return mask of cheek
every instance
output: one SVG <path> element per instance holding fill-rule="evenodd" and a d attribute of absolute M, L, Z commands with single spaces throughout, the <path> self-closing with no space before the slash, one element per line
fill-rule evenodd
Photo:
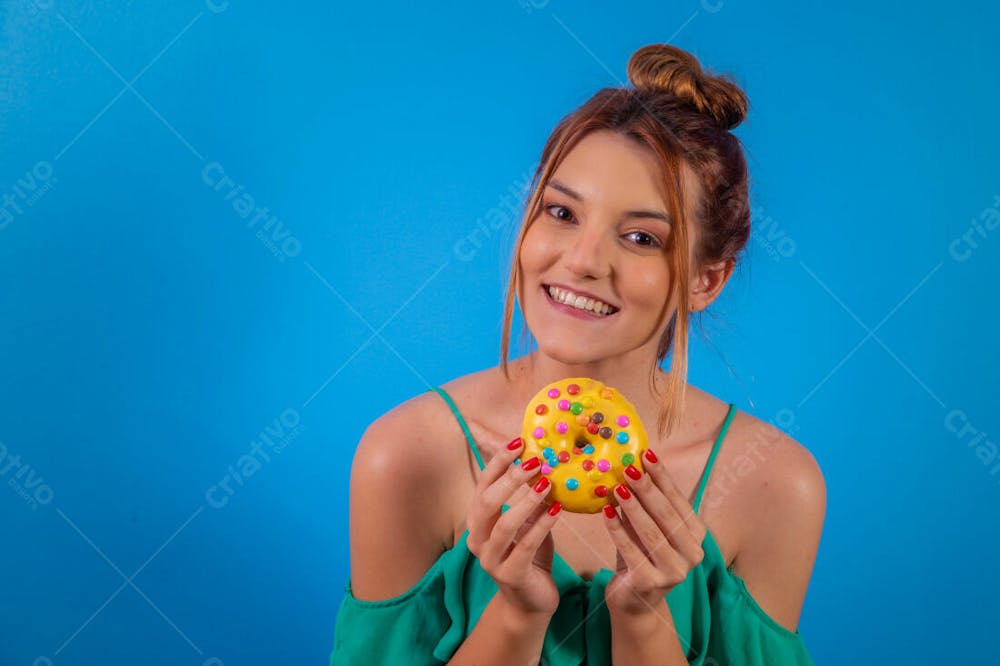
<path fill-rule="evenodd" d="M 668 274 L 659 267 L 650 266 L 647 270 L 641 270 L 637 271 L 630 282 L 630 293 L 634 294 L 636 299 L 641 302 L 658 306 L 669 298 L 671 284 Z"/>
<path fill-rule="evenodd" d="M 550 236 L 535 223 L 527 231 L 522 244 L 520 254 L 522 267 L 527 270 L 542 267 L 554 257 L 558 249 Z"/>

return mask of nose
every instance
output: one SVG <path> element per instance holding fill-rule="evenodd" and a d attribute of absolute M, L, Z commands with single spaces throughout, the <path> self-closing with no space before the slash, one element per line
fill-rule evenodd
<path fill-rule="evenodd" d="M 608 239 L 603 229 L 596 223 L 580 225 L 578 232 L 563 253 L 563 261 L 565 266 L 579 277 L 603 278 L 610 272 L 610 261 Z"/>

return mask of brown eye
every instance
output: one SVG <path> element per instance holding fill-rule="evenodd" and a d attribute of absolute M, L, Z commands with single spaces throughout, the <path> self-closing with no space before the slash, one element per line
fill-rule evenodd
<path fill-rule="evenodd" d="M 544 207 L 551 214 L 561 220 L 566 221 L 572 221 L 573 217 L 568 208 L 555 204 L 551 204 Z M 564 212 L 566 216 L 560 215 L 560 211 Z M 552 212 L 554 208 L 556 212 Z"/>
<path fill-rule="evenodd" d="M 649 240 L 645 241 L 637 241 L 637 244 L 644 247 L 660 247 L 661 245 L 655 237 L 645 232 L 639 231 L 628 233 L 628 236 L 638 236 Z"/>

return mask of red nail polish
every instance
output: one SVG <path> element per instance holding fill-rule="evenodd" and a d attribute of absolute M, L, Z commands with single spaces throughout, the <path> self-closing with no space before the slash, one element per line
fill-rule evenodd
<path fill-rule="evenodd" d="M 517 449 L 521 447 L 522 443 L 522 439 L 519 437 L 517 437 L 507 445 L 507 449 L 512 451 Z"/>
<path fill-rule="evenodd" d="M 604 513 L 608 519 L 613 519 L 617 517 L 617 513 L 613 506 L 609 505 L 605 505 L 603 509 Z"/>
<path fill-rule="evenodd" d="M 540 460 L 536 457 L 534 457 L 529 460 L 521 465 L 522 469 L 530 471 L 540 466 Z"/>
<path fill-rule="evenodd" d="M 647 449 L 644 455 L 647 460 L 652 463 L 658 462 L 658 459 L 651 449 Z"/>
<path fill-rule="evenodd" d="M 630 464 L 625 469 L 626 474 L 632 479 L 637 481 L 641 478 L 642 474 L 634 465 Z"/>
<path fill-rule="evenodd" d="M 621 484 L 616 486 L 615 490 L 620 497 L 625 500 L 629 499 L 631 497 L 631 493 L 625 485 Z"/>
<path fill-rule="evenodd" d="M 561 511 L 562 507 L 561 503 L 555 502 L 548 510 L 549 515 L 554 516 Z"/>
<path fill-rule="evenodd" d="M 547 489 L 550 483 L 548 478 L 543 476 L 534 486 L 534 490 L 540 493 Z"/>

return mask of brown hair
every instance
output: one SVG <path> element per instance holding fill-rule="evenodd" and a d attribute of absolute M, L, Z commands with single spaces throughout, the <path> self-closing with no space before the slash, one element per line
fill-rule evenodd
<path fill-rule="evenodd" d="M 671 318 L 658 344 L 657 363 L 652 369 L 653 373 L 673 347 L 674 351 L 667 391 L 661 404 L 657 430 L 661 435 L 672 431 L 683 413 L 687 368 L 688 291 L 690 266 L 688 256 L 692 233 L 685 216 L 680 177 L 682 163 L 687 163 L 697 176 L 701 197 L 695 208 L 699 242 L 693 250 L 696 266 L 726 260 L 735 263 L 750 234 L 747 166 L 738 138 L 729 132 L 745 119 L 749 102 L 740 87 L 726 76 L 705 72 L 692 54 L 669 44 L 652 44 L 638 49 L 630 58 L 626 70 L 633 87 L 603 88 L 559 122 L 545 144 L 531 186 L 513 256 L 505 301 L 500 365 L 509 380 L 507 360 L 515 294 L 523 304 L 523 285 L 519 269 L 521 248 L 528 226 L 540 211 L 542 191 L 565 156 L 585 135 L 596 130 L 613 130 L 651 149 L 661 167 L 670 218 L 680 221 L 668 238 L 667 257 L 674 292 L 666 295 L 670 305 L 663 312 Z"/>

